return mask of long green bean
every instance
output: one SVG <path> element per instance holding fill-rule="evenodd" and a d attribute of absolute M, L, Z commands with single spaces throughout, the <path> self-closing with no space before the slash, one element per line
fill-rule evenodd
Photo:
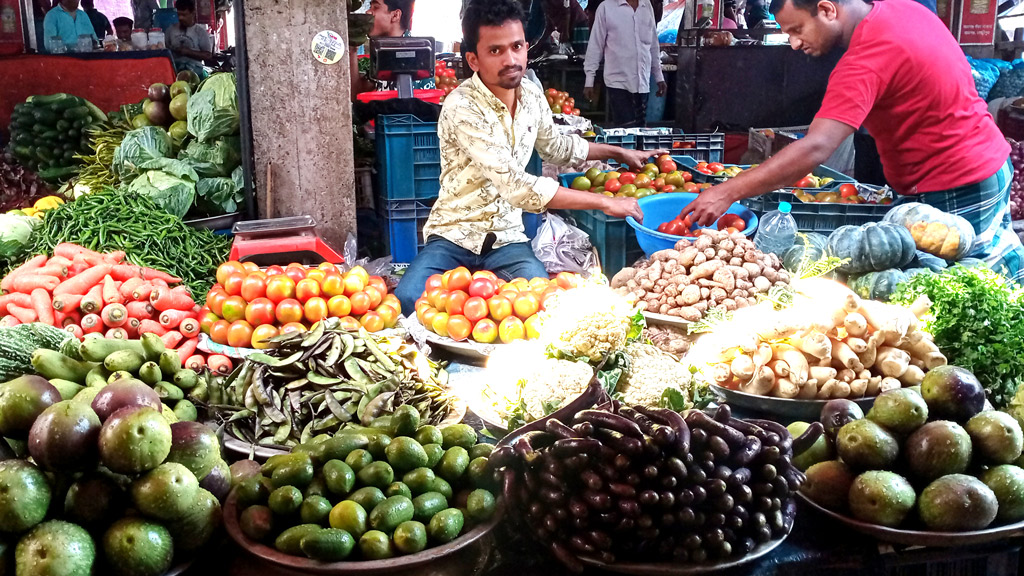
<path fill-rule="evenodd" d="M 182 278 L 197 301 L 203 301 L 214 279 L 217 266 L 227 259 L 231 244 L 231 238 L 216 235 L 207 230 L 197 230 L 186 225 L 178 218 L 160 209 L 147 197 L 108 189 L 87 195 L 47 212 L 44 220 L 34 235 L 33 254 L 45 253 L 50 254 L 56 245 L 63 242 L 72 242 L 95 251 L 106 252 L 121 250 L 125 252 L 129 261 L 138 265 L 155 268 Z"/>

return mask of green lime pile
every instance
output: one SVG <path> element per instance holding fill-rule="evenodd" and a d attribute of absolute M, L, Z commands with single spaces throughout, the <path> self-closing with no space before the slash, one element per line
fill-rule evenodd
<path fill-rule="evenodd" d="M 241 513 L 239 521 L 240 529 L 250 539 L 271 545 L 283 553 L 325 561 L 376 560 L 417 553 L 427 548 L 451 542 L 475 524 L 490 520 L 496 509 L 493 474 L 487 463 L 492 446 L 478 443 L 477 433 L 468 425 L 458 424 L 439 428 L 429 425 L 419 427 L 419 416 L 414 408 L 402 405 L 382 427 L 347 429 L 333 437 L 316 438 L 295 448 L 291 454 L 273 456 L 262 466 L 261 473 L 239 483 L 234 490 Z"/>

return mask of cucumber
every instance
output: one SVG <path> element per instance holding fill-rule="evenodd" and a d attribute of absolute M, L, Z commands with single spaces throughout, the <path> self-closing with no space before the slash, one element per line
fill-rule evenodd
<path fill-rule="evenodd" d="M 71 129 L 75 130 L 76 133 L 82 129 L 86 124 L 88 120 L 80 118 L 81 119 L 75 119 L 71 124 Z"/>
<path fill-rule="evenodd" d="M 61 132 L 69 130 L 71 128 L 71 124 L 68 120 L 61 118 L 63 119 L 58 120 L 55 126 L 56 130 Z"/>
<path fill-rule="evenodd" d="M 60 117 L 56 114 L 46 109 L 38 109 L 33 112 L 33 115 L 36 121 L 49 127 L 54 126 Z"/>
<path fill-rule="evenodd" d="M 33 124 L 31 129 L 34 134 L 42 134 L 48 131 L 52 128 L 46 124 L 40 123 Z"/>
<path fill-rule="evenodd" d="M 22 159 L 29 157 L 34 156 L 34 151 L 31 147 L 22 145 L 16 145 L 12 148 L 15 155 Z"/>
<path fill-rule="evenodd" d="M 141 355 L 144 352 L 142 343 L 137 340 L 123 340 L 100 338 L 87 338 L 81 344 L 78 351 L 85 360 L 93 362 L 104 362 L 108 356 L 115 352 L 123 350 L 130 350 Z"/>
<path fill-rule="evenodd" d="M 65 181 L 78 174 L 79 170 L 79 166 L 70 166 L 64 167 L 56 165 L 37 172 L 40 178 L 48 182 L 60 182 Z"/>
<path fill-rule="evenodd" d="M 85 99 L 81 99 L 83 105 L 87 107 L 90 111 L 93 119 L 97 122 L 106 122 L 107 118 L 106 114 L 98 107 L 89 101 Z"/>
<path fill-rule="evenodd" d="M 41 348 L 33 352 L 31 362 L 37 373 L 48 379 L 61 379 L 83 384 L 89 371 L 98 365 L 91 362 L 80 362 L 55 351 Z"/>
<path fill-rule="evenodd" d="M 63 153 L 61 159 L 63 164 L 72 164 L 74 160 L 75 151 L 70 150 Z"/>
<path fill-rule="evenodd" d="M 145 359 L 141 353 L 131 350 L 118 350 L 107 356 L 103 363 L 106 369 L 117 372 L 122 371 L 128 372 L 133 374 L 137 373 L 145 362 Z"/>
<path fill-rule="evenodd" d="M 90 109 L 86 106 L 76 106 L 63 111 L 63 118 L 71 120 L 84 120 L 83 125 L 88 122 L 91 115 Z M 55 124 L 56 119 L 54 121 Z"/>
<path fill-rule="evenodd" d="M 34 105 L 45 106 L 57 103 L 71 96 L 65 93 L 56 93 L 58 94 L 46 95 L 38 95 L 30 96 L 27 101 Z"/>
<path fill-rule="evenodd" d="M 36 157 L 42 162 L 48 162 L 53 161 L 55 157 L 52 151 L 49 147 L 45 146 L 37 146 L 34 150 Z"/>

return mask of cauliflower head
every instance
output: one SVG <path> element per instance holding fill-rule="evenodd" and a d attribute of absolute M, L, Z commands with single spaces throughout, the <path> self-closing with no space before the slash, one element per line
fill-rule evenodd
<path fill-rule="evenodd" d="M 528 372 L 523 375 L 523 384 L 520 396 L 525 407 L 527 421 L 535 420 L 545 416 L 555 409 L 574 399 L 586 390 L 594 374 L 592 367 L 588 363 L 546 358 L 533 364 Z"/>
<path fill-rule="evenodd" d="M 606 286 L 589 286 L 572 290 L 560 295 L 544 321 L 542 334 L 548 343 L 574 357 L 581 358 L 585 357 L 595 363 L 610 353 L 625 347 L 631 326 L 632 308 L 627 301 Z"/>
<path fill-rule="evenodd" d="M 619 382 L 616 392 L 620 394 L 624 403 L 632 405 L 636 404 L 653 407 L 659 406 L 663 394 L 666 388 L 678 388 L 689 403 L 692 396 L 689 388 L 693 378 L 688 368 L 671 355 L 650 344 L 631 343 L 626 346 L 626 352 L 630 357 L 630 368 Z"/>

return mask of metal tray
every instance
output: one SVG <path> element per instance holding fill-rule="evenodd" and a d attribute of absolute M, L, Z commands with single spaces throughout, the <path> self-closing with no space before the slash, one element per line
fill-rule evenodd
<path fill-rule="evenodd" d="M 235 223 L 241 220 L 241 212 L 234 212 L 232 213 L 204 218 L 183 220 L 185 224 L 191 227 L 199 229 L 216 230 L 228 230 L 232 229 Z"/>
<path fill-rule="evenodd" d="M 1024 535 L 1024 521 L 975 531 L 959 532 L 941 532 L 921 530 L 909 530 L 886 527 L 857 520 L 827 509 L 814 502 L 799 491 L 796 495 L 806 504 L 821 513 L 834 519 L 856 531 L 887 542 L 911 546 L 956 547 L 980 544 L 1017 537 Z"/>
<path fill-rule="evenodd" d="M 649 323 L 647 324 L 672 326 L 685 329 L 692 323 L 679 317 L 644 311 L 642 313 Z"/>
<path fill-rule="evenodd" d="M 821 410 L 829 400 L 806 400 L 777 398 L 750 394 L 725 388 L 715 384 L 711 384 L 711 390 L 731 405 L 749 412 L 755 412 L 768 415 L 806 421 L 816 421 L 820 418 Z M 865 397 L 852 400 L 866 412 L 870 409 L 876 397 Z"/>
<path fill-rule="evenodd" d="M 782 536 L 755 547 L 750 553 L 740 558 L 709 564 L 678 564 L 666 562 L 656 563 L 614 563 L 608 564 L 592 558 L 580 557 L 580 561 L 586 566 L 600 569 L 608 572 L 644 576 L 681 576 L 714 573 L 740 566 L 758 559 L 768 554 L 780 545 L 789 536 L 789 531 Z"/>
<path fill-rule="evenodd" d="M 224 506 L 224 526 L 229 536 L 248 553 L 274 565 L 308 574 L 356 576 L 412 574 L 425 575 L 459 572 L 458 566 L 466 564 L 465 560 L 460 553 L 488 536 L 502 519 L 504 508 L 500 500 L 498 508 L 491 520 L 475 527 L 448 544 L 426 549 L 419 553 L 382 560 L 323 562 L 282 553 L 275 549 L 249 539 L 242 533 L 238 521 L 241 511 L 237 508 L 236 494 L 231 492 Z M 440 567 L 446 565 L 446 570 L 432 571 L 430 565 Z"/>

